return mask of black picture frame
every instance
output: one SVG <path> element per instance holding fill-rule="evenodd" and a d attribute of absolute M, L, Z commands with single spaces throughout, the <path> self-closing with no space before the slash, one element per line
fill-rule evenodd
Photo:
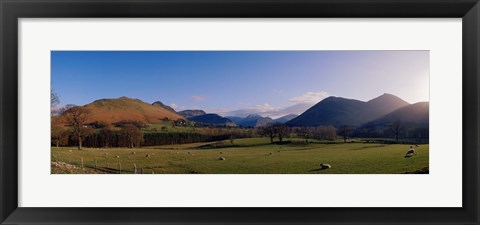
<path fill-rule="evenodd" d="M 479 168 L 480 163 L 479 152 L 479 100 L 480 10 L 479 0 L 260 0 L 256 1 L 248 0 L 119 0 L 115 1 L 103 0 L 0 0 L 0 11 L 1 15 L 0 36 L 1 45 L 0 56 L 0 192 L 0 224 L 246 224 L 465 224 L 479 224 Z M 150 17 L 207 17 L 220 18 L 235 17 L 262 18 L 269 17 L 280 18 L 307 17 L 390 18 L 462 18 L 463 38 L 462 112 L 463 116 L 463 207 L 459 208 L 30 208 L 18 207 L 18 158 L 17 154 L 18 136 L 18 18 L 75 18 L 77 17 L 97 18 Z"/>

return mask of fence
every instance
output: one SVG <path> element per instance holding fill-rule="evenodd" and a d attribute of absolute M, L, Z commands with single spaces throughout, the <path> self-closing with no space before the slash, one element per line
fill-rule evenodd
<path fill-rule="evenodd" d="M 74 167 L 85 170 L 85 173 L 91 173 L 92 170 L 98 173 L 119 174 L 156 174 L 155 168 L 147 167 L 140 167 L 135 163 L 127 165 L 120 160 L 118 160 L 115 164 L 110 161 L 96 159 L 92 160 L 86 160 L 82 157 L 61 156 L 60 154 L 54 154 L 51 161 L 58 163 L 65 163 Z"/>

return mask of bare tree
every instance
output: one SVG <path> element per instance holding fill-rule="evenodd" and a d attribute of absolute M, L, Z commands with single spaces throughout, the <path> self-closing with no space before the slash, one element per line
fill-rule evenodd
<path fill-rule="evenodd" d="M 53 89 L 51 89 L 51 139 L 53 143 L 54 141 L 57 148 L 58 148 L 62 139 L 64 139 L 66 135 L 67 137 L 66 130 L 66 129 L 62 124 L 61 118 L 57 117 L 59 116 L 55 116 L 57 113 L 57 106 L 58 106 L 60 102 L 58 94 L 53 91 Z"/>
<path fill-rule="evenodd" d="M 403 132 L 403 128 L 400 120 L 396 120 L 390 127 L 391 132 L 393 133 L 396 139 L 397 144 L 399 141 L 399 135 L 400 137 L 402 130 Z"/>
<path fill-rule="evenodd" d="M 51 91 L 51 116 L 56 115 L 57 115 L 57 106 L 58 106 L 60 102 L 59 97 L 59 95 L 53 91 L 53 88 Z"/>
<path fill-rule="evenodd" d="M 126 124 L 120 131 L 120 135 L 123 140 L 125 145 L 129 148 L 140 147 L 140 145 L 144 142 L 143 133 L 139 128 L 133 125 L 129 124 Z"/>
<path fill-rule="evenodd" d="M 101 134 L 103 135 L 104 139 L 104 147 L 107 148 L 112 146 L 113 138 L 113 131 L 111 127 L 112 126 L 107 126 L 103 128 L 102 127 Z"/>
<path fill-rule="evenodd" d="M 344 140 L 344 143 L 346 143 L 347 138 L 351 131 L 351 130 L 348 126 L 344 125 L 342 125 L 338 130 L 338 134 L 342 136 Z"/>
<path fill-rule="evenodd" d="M 269 124 L 265 126 L 260 128 L 260 132 L 262 136 L 266 136 L 270 137 L 271 143 L 273 143 L 273 140 L 276 135 L 275 128 L 275 127 L 270 124 Z"/>
<path fill-rule="evenodd" d="M 65 141 L 68 137 L 68 131 L 63 125 L 60 117 L 56 116 L 51 118 L 51 138 L 52 142 L 54 142 L 56 147 L 58 148 L 61 142 Z"/>
<path fill-rule="evenodd" d="M 72 135 L 77 139 L 78 143 L 78 149 L 80 150 L 82 147 L 82 141 L 84 134 L 86 130 L 81 128 L 86 128 L 85 124 L 88 119 L 90 115 L 90 110 L 87 109 L 83 107 L 74 106 L 65 110 L 63 114 L 64 117 L 69 126 L 71 126 L 72 130 Z"/>
<path fill-rule="evenodd" d="M 230 141 L 231 145 L 235 145 L 234 144 L 235 135 L 233 133 L 231 134 L 230 135 Z"/>
<path fill-rule="evenodd" d="M 275 124 L 274 127 L 277 134 L 280 142 L 282 142 L 284 138 L 290 134 L 290 129 L 287 125 L 283 124 Z"/>
<path fill-rule="evenodd" d="M 305 127 L 299 127 L 301 128 L 296 128 L 296 131 L 299 136 L 304 138 L 306 143 L 308 143 L 308 139 L 311 138 L 312 134 L 312 132 L 311 128 Z"/>

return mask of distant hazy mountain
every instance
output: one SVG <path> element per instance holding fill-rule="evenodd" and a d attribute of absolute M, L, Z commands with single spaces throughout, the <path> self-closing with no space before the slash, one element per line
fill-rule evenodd
<path fill-rule="evenodd" d="M 278 118 L 274 120 L 277 123 L 285 123 L 293 119 L 299 115 L 296 114 L 288 114 L 290 115 L 286 115 L 282 117 Z"/>
<path fill-rule="evenodd" d="M 163 107 L 158 107 L 142 101 L 138 99 L 134 99 L 126 97 L 120 97 L 122 98 L 108 99 L 100 99 L 81 107 L 87 108 L 91 112 L 88 118 L 88 123 L 99 121 L 105 122 L 110 124 L 122 121 L 135 121 L 149 123 L 160 123 L 165 118 L 172 120 L 183 118 L 182 116 Z"/>
<path fill-rule="evenodd" d="M 232 116 L 227 117 L 238 125 L 244 127 L 262 127 L 275 122 L 274 120 L 269 117 L 263 117 L 257 114 L 251 114 L 244 118 Z"/>
<path fill-rule="evenodd" d="M 384 94 L 367 102 L 357 100 L 338 97 L 329 97 L 319 102 L 297 117 L 287 122 L 288 125 L 295 126 L 308 126 L 331 125 L 338 127 L 342 125 L 346 125 L 356 127 L 378 118 L 384 115 L 408 104 L 408 103 L 393 95 L 389 94 Z"/>
<path fill-rule="evenodd" d="M 244 117 L 232 116 L 226 116 L 226 118 L 230 119 L 232 121 L 236 124 L 238 125 L 239 124 L 245 119 Z"/>
<path fill-rule="evenodd" d="M 182 110 L 184 111 L 180 111 L 177 113 L 183 116 L 183 117 L 188 118 L 196 116 L 205 115 L 206 113 L 202 110 Z"/>
<path fill-rule="evenodd" d="M 176 112 L 173 108 L 169 106 L 164 104 L 160 101 L 157 101 L 151 104 L 154 106 L 156 106 L 164 108 L 172 112 Z"/>
<path fill-rule="evenodd" d="M 417 127 L 428 127 L 429 123 L 429 102 L 421 102 L 409 105 L 400 108 L 377 119 L 367 123 L 361 127 L 368 128 L 382 128 L 387 127 L 394 123 L 394 122 L 399 121 L 402 126 Z"/>
<path fill-rule="evenodd" d="M 187 118 L 191 121 L 192 121 L 204 124 L 211 125 L 232 126 L 236 126 L 236 124 L 234 122 L 227 118 L 219 116 L 218 114 L 205 114 L 203 115 L 195 116 Z"/>

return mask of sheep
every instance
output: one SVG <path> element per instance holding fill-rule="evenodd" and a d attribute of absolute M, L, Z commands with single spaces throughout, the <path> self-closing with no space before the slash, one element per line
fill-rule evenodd
<path fill-rule="evenodd" d="M 223 152 L 219 152 L 219 154 L 223 154 Z"/>
<path fill-rule="evenodd" d="M 273 155 L 272 151 L 271 153 L 270 151 L 269 155 Z"/>
<path fill-rule="evenodd" d="M 146 154 L 145 157 L 150 157 L 150 154 Z"/>
<path fill-rule="evenodd" d="M 415 149 L 413 149 L 413 146 L 410 146 L 410 148 L 406 153 L 405 158 L 413 156 L 413 155 L 417 155 L 417 151 L 416 153 Z"/>
<path fill-rule="evenodd" d="M 223 160 L 222 161 L 226 159 L 223 157 L 219 157 L 219 160 Z"/>
<path fill-rule="evenodd" d="M 136 152 L 132 152 L 131 154 L 136 154 Z"/>
<path fill-rule="evenodd" d="M 191 154 L 190 150 L 189 152 L 186 153 Z"/>
<path fill-rule="evenodd" d="M 326 164 L 322 163 L 321 165 L 320 163 L 320 168 L 323 169 L 330 169 L 331 167 L 331 165 L 330 164 Z"/>
<path fill-rule="evenodd" d="M 116 157 L 115 155 L 115 158 L 119 158 L 121 157 L 117 155 Z"/>

